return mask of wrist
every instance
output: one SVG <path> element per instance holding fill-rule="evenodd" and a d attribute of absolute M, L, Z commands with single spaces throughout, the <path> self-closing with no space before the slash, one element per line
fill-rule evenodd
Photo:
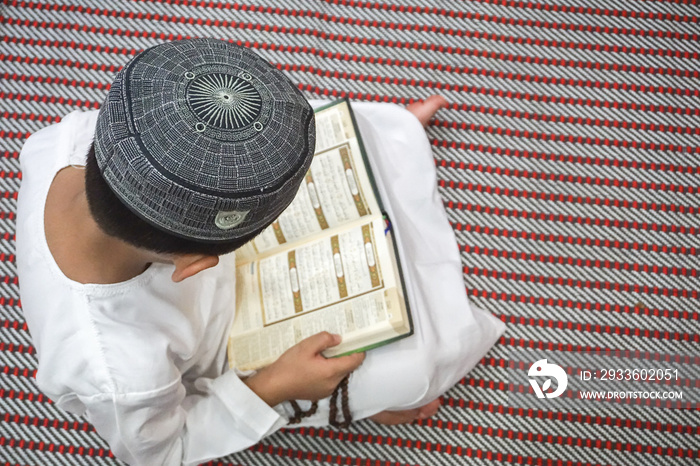
<path fill-rule="evenodd" d="M 283 388 L 282 384 L 278 382 L 275 372 L 268 367 L 267 367 L 260 370 L 255 374 L 243 381 L 254 393 L 271 407 L 288 400 L 283 393 Z"/>

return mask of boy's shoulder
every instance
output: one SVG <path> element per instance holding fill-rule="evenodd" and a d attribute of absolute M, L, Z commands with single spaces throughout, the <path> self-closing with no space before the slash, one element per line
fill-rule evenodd
<path fill-rule="evenodd" d="M 63 117 L 58 122 L 43 128 L 30 135 L 23 146 L 20 155 L 20 162 L 23 168 L 26 162 L 47 163 L 49 167 L 53 167 L 62 162 L 77 164 L 82 158 L 82 164 L 94 137 L 97 118 L 99 110 L 84 111 L 76 110 Z"/>
<path fill-rule="evenodd" d="M 224 286 L 234 274 L 231 269 L 234 257 L 223 257 L 224 270 L 209 270 L 200 277 L 194 277 L 178 284 L 171 281 L 172 267 L 165 264 L 153 264 L 142 274 L 128 281 L 111 285 L 82 285 L 51 273 L 40 262 L 23 269 L 21 292 L 25 317 L 38 351 L 39 367 L 37 378 L 40 388 L 54 399 L 73 393 L 83 396 L 93 396 L 110 393 L 124 395 L 149 393 L 175 388 L 187 373 L 216 376 L 210 369 L 222 365 L 223 361 L 214 360 L 219 353 L 225 354 L 221 346 L 233 315 L 233 307 L 226 304 L 233 301 L 234 288 Z"/>
<path fill-rule="evenodd" d="M 131 319 L 132 310 L 154 305 L 158 298 L 149 291 L 148 283 L 155 274 L 147 272 L 132 282 L 118 287 L 82 286 L 52 272 L 43 273 L 39 270 L 47 265 L 39 263 L 23 268 L 21 288 L 24 315 L 36 346 L 39 360 L 37 379 L 40 388 L 55 399 L 73 393 L 82 396 L 93 396 L 108 393 L 130 393 L 154 390 L 178 380 L 180 373 L 174 370 L 167 351 L 171 322 L 164 322 L 159 326 L 153 319 Z M 158 303 L 167 313 L 167 304 Z"/>

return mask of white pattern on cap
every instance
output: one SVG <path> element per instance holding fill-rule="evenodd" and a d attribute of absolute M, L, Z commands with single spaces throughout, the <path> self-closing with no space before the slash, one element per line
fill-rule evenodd
<path fill-rule="evenodd" d="M 315 145 L 314 112 L 295 85 L 280 71 L 248 49 L 215 39 L 190 39 L 161 44 L 144 51 L 135 57 L 117 74 L 99 114 L 95 139 L 95 153 L 102 175 L 112 190 L 137 215 L 163 231 L 200 242 L 226 242 L 260 231 L 273 222 L 292 201 L 310 165 Z M 232 213 L 245 213 L 239 221 L 232 221 Z"/>

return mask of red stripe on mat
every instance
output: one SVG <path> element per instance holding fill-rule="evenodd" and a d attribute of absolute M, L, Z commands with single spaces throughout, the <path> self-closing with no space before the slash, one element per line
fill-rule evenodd
<path fill-rule="evenodd" d="M 500 0 L 464 0 L 471 2 L 489 4 L 513 8 L 563 13 L 631 18 L 636 19 L 645 19 L 697 23 L 699 17 L 693 16 L 672 14 L 668 13 L 650 13 L 638 11 L 587 7 L 538 3 L 530 1 Z M 392 6 L 376 2 L 370 2 L 350 0 L 323 0 L 327 3 L 346 6 L 412 13 L 437 14 L 444 16 L 459 17 L 463 12 L 443 9 L 445 8 L 415 6 L 392 8 Z"/>
<path fill-rule="evenodd" d="M 687 127 L 654 123 L 637 122 L 621 120 L 615 120 L 567 115 L 559 114 L 555 115 L 490 107 L 471 105 L 467 111 L 475 113 L 532 121 L 541 121 L 547 123 L 561 123 L 569 125 L 592 127 L 619 128 L 627 130 L 695 135 L 700 135 L 700 127 Z M 442 121 L 442 125 L 447 128 L 462 129 L 467 129 L 468 122 Z M 455 86 L 459 88 L 449 90 L 468 92 L 471 86 Z M 441 87 L 429 86 L 438 89 Z"/>
<path fill-rule="evenodd" d="M 111 451 L 100 448 L 88 447 L 58 444 L 41 441 L 37 442 L 31 440 L 17 439 L 0 436 L 0 446 L 5 447 L 41 451 L 71 455 L 115 458 Z"/>
<path fill-rule="evenodd" d="M 109 89 L 109 84 L 91 81 L 71 79 L 59 77 L 42 76 L 21 74 L 5 72 L 2 76 L 2 79 L 15 81 L 55 85 L 62 85 L 72 87 L 76 87 L 105 90 Z"/>
<path fill-rule="evenodd" d="M 498 89 L 476 86 L 466 86 L 469 93 L 485 95 L 496 97 L 536 102 L 560 104 L 578 106 L 597 107 L 619 109 L 628 111 L 651 112 L 668 113 L 681 115 L 696 116 L 700 116 L 700 109 L 693 107 L 683 108 L 664 105 L 659 105 L 619 101 L 609 101 L 597 99 L 540 94 L 509 90 Z M 461 103 L 453 103 L 450 107 L 456 110 L 469 111 L 474 111 L 478 108 L 473 104 Z M 452 71 L 456 73 L 473 74 L 479 73 L 470 73 L 464 69 L 459 68 Z M 477 107 L 480 109 L 485 107 Z"/>
<path fill-rule="evenodd" d="M 5 295 L 0 298 L 0 306 L 7 306 L 12 307 L 21 308 L 21 302 L 19 299 L 11 298 L 8 299 Z M 15 255 L 13 254 L 9 255 L 9 256 L 4 253 L 0 254 L 0 262 L 8 262 L 14 264 L 15 260 Z"/>
<path fill-rule="evenodd" d="M 21 179 L 22 177 L 22 172 L 20 171 L 8 171 L 0 169 L 0 178 L 5 179 L 15 179 L 13 178 Z M 14 212 L 10 212 L 9 214 L 13 219 Z"/>
<path fill-rule="evenodd" d="M 698 457 L 699 451 L 685 448 L 664 448 L 648 445 L 625 442 L 593 439 L 562 435 L 550 435 L 537 432 L 526 432 L 508 429 L 487 427 L 474 424 L 458 422 L 452 424 L 448 427 L 447 423 L 433 421 L 432 426 L 446 430 L 450 430 L 498 438 L 506 438 L 518 441 L 536 442 L 540 444 L 561 445 L 616 451 L 622 451 L 685 458 L 693 458 Z M 367 435 L 336 431 L 319 428 L 301 428 L 294 430 L 285 429 L 284 432 L 289 435 L 306 435 L 319 438 L 376 445 L 383 445 L 432 451 L 458 455 L 457 446 L 445 443 L 432 442 L 380 435 Z"/>
<path fill-rule="evenodd" d="M 692 227 L 625 220 L 598 218 L 541 212 L 520 210 L 487 206 L 477 204 L 458 202 L 453 202 L 448 208 L 471 211 L 481 212 L 488 214 L 525 219 L 587 225 L 602 226 L 612 228 L 643 230 L 667 233 L 697 235 L 700 229 Z M 462 191 L 466 190 L 506 196 L 523 197 L 520 190 L 482 185 L 471 183 L 456 182 L 439 179 L 438 186 L 442 188 L 448 188 Z M 467 228 L 466 224 L 457 224 L 453 227 L 458 230 Z M 536 199 L 545 199 L 550 196 L 545 192 L 545 196 L 532 197 Z M 560 195 L 550 195 L 561 201 Z"/>
<path fill-rule="evenodd" d="M 12 367 L 0 365 L 0 370 L 3 374 L 18 377 L 23 377 L 27 378 L 29 377 L 36 378 L 36 369 L 32 369 L 16 367 Z M 5 396 L 5 389 L 0 387 L 0 397 Z M 9 393 L 13 393 L 13 390 L 10 390 Z"/>
<path fill-rule="evenodd" d="M 16 276 L 0 276 L 0 282 L 1 282 L 5 284 L 18 285 L 18 277 Z M 6 217 L 10 220 L 14 220 L 15 213 L 13 212 L 12 212 Z M 5 219 L 4 211 L 0 217 L 1 219 Z M 1 319 L 0 322 L 4 322 Z"/>
<path fill-rule="evenodd" d="M 414 13 L 440 14 L 441 11 L 445 11 L 449 17 L 497 23 L 512 26 L 524 26 L 534 28 L 588 32 L 593 32 L 601 34 L 627 35 L 666 38 L 671 38 L 679 40 L 698 40 L 698 35 L 672 31 L 652 30 L 641 30 L 633 28 L 605 27 L 566 23 L 562 23 L 534 20 L 525 20 L 478 13 L 454 11 L 451 15 L 448 10 L 430 7 L 412 6 L 397 7 L 399 12 Z M 149 0 L 158 3 L 173 4 L 177 5 L 226 9 L 233 8 L 225 3 L 200 0 Z M 282 14 L 290 16 L 303 16 L 304 11 L 294 10 L 277 7 L 252 7 L 243 5 L 238 7 L 242 11 L 254 11 L 268 13 Z M 349 23 L 365 26 L 381 27 L 382 21 L 377 21 L 362 20 L 358 23 Z M 384 27 L 391 23 L 384 22 Z"/>
<path fill-rule="evenodd" d="M 459 123 L 435 119 L 432 124 L 449 129 L 458 129 L 489 134 L 495 134 L 509 137 L 585 145 L 619 147 L 639 150 L 662 151 L 670 151 L 700 154 L 700 146 L 687 146 L 679 144 L 672 144 L 630 140 L 612 139 L 604 137 L 597 137 L 549 133 L 537 131 L 516 129 L 464 122 Z"/>
<path fill-rule="evenodd" d="M 577 423 L 595 426 L 599 425 L 619 428 L 644 430 L 668 433 L 694 435 L 700 434 L 700 426 L 676 424 L 647 420 L 621 418 L 610 416 L 603 416 L 592 414 L 585 414 L 527 408 L 519 408 L 451 397 L 443 396 L 444 405 L 461 409 L 478 410 L 500 415 L 539 419 L 551 421 Z M 452 421 L 441 421 L 428 419 L 421 421 L 429 426 L 438 422 L 445 422 L 449 423 Z"/>
<path fill-rule="evenodd" d="M 588 311 L 611 312 L 621 314 L 670 317 L 678 315 L 679 311 L 671 310 L 650 309 L 639 302 L 633 306 L 606 302 L 575 301 L 570 299 L 558 298 L 547 296 L 538 296 L 483 290 L 469 287 L 466 292 L 472 296 L 488 299 L 534 305 L 563 307 Z M 700 343 L 700 334 L 678 334 L 673 332 L 643 329 L 635 329 L 630 335 L 651 338 L 670 339 Z M 690 320 L 684 317 L 686 311 L 681 311 L 679 319 Z M 586 348 L 586 346 L 576 345 L 575 348 Z M 612 325 L 603 327 L 613 329 Z"/>
<path fill-rule="evenodd" d="M 503 280 L 515 281 L 519 282 L 593 289 L 611 291 L 623 293 L 647 294 L 692 299 L 698 299 L 699 292 L 694 289 L 667 288 L 647 285 L 641 285 L 637 283 L 625 283 L 575 278 L 571 278 L 514 272 L 508 272 L 500 270 L 494 270 L 477 267 L 463 266 L 463 272 L 468 275 L 480 276 Z M 698 320 L 699 316 L 698 312 L 674 311 L 672 315 L 664 315 L 664 317 L 671 317 Z"/>
<path fill-rule="evenodd" d="M 16 213 L 12 211 L 8 212 L 9 211 L 0 211 L 0 219 L 4 220 L 6 219 L 12 221 L 16 221 Z M 8 277 L 4 276 L 0 276 L 0 281 L 9 284 Z M 11 235 L 7 232 L 3 233 L 3 235 L 5 238 Z M 17 285 L 16 276 L 11 284 Z M 21 173 L 20 171 L 18 178 L 22 179 L 21 178 Z"/>
<path fill-rule="evenodd" d="M 414 466 L 410 464 L 384 460 L 336 455 L 326 454 L 318 452 L 300 450 L 269 445 L 257 444 L 249 448 L 249 451 L 300 460 L 304 460 L 338 464 L 339 465 L 368 466 Z"/>
<path fill-rule="evenodd" d="M 101 105 L 101 102 L 94 101 L 83 99 L 74 99 L 69 97 L 41 95 L 35 94 L 25 94 L 0 91 L 0 99 L 33 102 L 37 102 L 45 104 L 57 104 L 78 107 L 85 107 L 95 109 L 99 109 Z M 61 117 L 55 117 L 56 121 L 60 121 Z"/>
<path fill-rule="evenodd" d="M 16 344 L 12 343 L 8 343 L 4 342 L 0 342 L 0 351 L 5 352 L 9 352 L 21 354 L 27 354 L 31 355 L 36 353 L 34 346 L 30 345 Z"/>
<path fill-rule="evenodd" d="M 493 315 L 500 319 L 507 324 L 511 324 L 534 327 L 577 331 L 581 332 L 611 335 L 620 335 L 659 339 L 679 341 L 691 341 L 700 342 L 700 338 L 695 333 L 688 333 L 665 331 L 627 327 L 612 325 L 590 324 L 575 323 L 568 321 L 549 319 L 538 319 L 534 318 L 494 313 Z"/>
<path fill-rule="evenodd" d="M 342 456 L 326 454 L 258 444 L 250 448 L 253 451 L 302 460 L 317 461 L 339 464 L 349 464 L 359 466 L 402 466 L 406 464 L 383 460 Z M 541 464 L 549 466 L 604 466 L 599 463 L 579 462 L 511 454 L 484 450 L 468 447 L 456 446 L 451 454 L 459 456 L 520 464 Z M 416 448 L 415 443 L 411 443 L 412 448 Z M 418 445 L 422 445 L 421 441 L 417 441 Z"/>
<path fill-rule="evenodd" d="M 51 419 L 15 414 L 4 413 L 0 418 L 4 422 L 11 422 L 17 424 L 21 424 L 29 426 L 67 430 L 89 432 L 94 432 L 95 430 L 93 426 L 87 422 L 81 422 L 75 421 L 71 422 L 67 421 L 60 421 L 57 419 Z"/>
<path fill-rule="evenodd" d="M 633 201 L 617 199 L 576 196 L 567 194 L 532 191 L 518 189 L 510 190 L 506 188 L 507 192 L 495 192 L 494 194 L 505 196 L 510 196 L 525 199 L 543 200 L 547 201 L 620 208 L 646 210 L 657 212 L 672 212 L 681 214 L 696 215 L 700 209 L 694 207 L 674 204 L 658 204 L 654 202 L 641 201 Z M 462 202 L 446 201 L 446 206 L 451 209 L 481 211 L 481 207 L 488 208 L 487 206 Z M 439 181 L 441 187 L 448 187 L 452 188 L 463 182 L 446 179 L 442 176 Z M 495 187 L 488 185 L 475 184 L 471 183 L 472 187 L 478 192 L 484 192 L 491 193 Z M 652 249 L 656 252 L 661 248 L 665 253 L 669 246 L 651 245 Z M 504 215 L 519 216 L 514 209 L 513 214 L 504 212 Z M 457 226 L 455 228 L 468 230 L 469 224 L 461 227 Z M 537 214 L 537 211 L 521 211 L 531 214 Z M 495 214 L 500 214 L 499 208 L 494 208 Z M 595 241 L 610 241 L 595 239 Z M 643 230 L 649 227 L 642 227 Z"/>
<path fill-rule="evenodd" d="M 584 156 L 578 155 L 545 153 L 534 151 L 498 147 L 472 143 L 460 145 L 456 142 L 437 139 L 431 139 L 431 145 L 447 147 L 454 149 L 477 151 L 482 153 L 502 155 L 520 158 L 589 165 L 642 170 L 667 172 L 684 174 L 700 174 L 700 166 L 685 166 L 662 162 L 650 162 L 630 160 L 609 159 L 593 156 Z M 469 162 L 446 160 L 436 160 L 436 164 L 443 167 L 465 170 L 484 165 Z M 516 168 L 514 172 L 518 172 Z"/>
<path fill-rule="evenodd" d="M 471 232 L 479 234 L 498 236 L 506 238 L 513 238 L 545 242 L 552 242 L 582 246 L 650 252 L 668 254 L 691 255 L 697 255 L 698 251 L 695 247 L 689 247 L 674 245 L 660 245 L 649 243 L 632 242 L 616 240 L 593 238 L 579 237 L 568 235 L 516 230 L 511 230 L 502 228 L 460 223 L 459 231 Z M 462 208 L 462 203 L 455 203 L 452 201 L 447 201 L 447 208 L 451 209 L 456 206 L 456 208 Z M 467 273 L 467 267 L 463 270 Z"/>
<path fill-rule="evenodd" d="M 0 139 L 27 139 L 31 134 L 30 132 L 26 132 L 16 131 L 17 132 L 10 131 L 0 130 Z"/>
<path fill-rule="evenodd" d="M 8 390 L 0 387 L 0 398 L 19 400 L 24 400 L 32 402 L 40 403 L 53 404 L 52 400 L 40 393 L 25 392 L 17 390 Z M 6 374 L 5 368 L 1 371 Z M 27 374 L 23 377 L 29 377 Z M 29 372 L 26 368 L 24 371 Z M 33 374 L 31 377 L 34 378 Z"/>
<path fill-rule="evenodd" d="M 28 328 L 26 322 L 22 321 L 0 320 L 0 327 L 8 329 L 27 331 L 28 331 Z"/>
<path fill-rule="evenodd" d="M 466 163 L 464 167 L 458 166 L 462 170 L 475 171 L 479 172 L 526 179 L 560 182 L 621 188 L 630 189 L 667 191 L 690 194 L 694 194 L 700 192 L 700 188 L 695 186 L 687 186 L 661 182 L 629 180 L 621 180 L 617 178 L 606 178 L 587 175 L 587 176 L 567 174 L 562 174 L 543 172 L 525 169 L 521 170 L 504 167 L 490 166 L 479 163 Z M 700 145 L 696 149 L 700 152 Z M 573 195 L 566 196 L 573 198 Z M 526 193 L 529 191 L 519 191 Z M 695 210 L 691 207 L 688 208 Z"/>
<path fill-rule="evenodd" d="M 498 343 L 502 345 L 520 348 L 554 351 L 596 352 L 607 351 L 616 351 L 621 350 L 618 348 L 611 348 L 599 346 L 585 345 L 576 345 L 568 343 L 552 342 L 503 336 L 499 338 Z"/>
<path fill-rule="evenodd" d="M 567 265 L 579 267 L 588 267 L 603 268 L 613 270 L 629 270 L 637 272 L 694 277 L 698 276 L 698 270 L 684 267 L 668 266 L 661 266 L 654 264 L 644 264 L 604 259 L 597 259 L 579 258 L 568 256 L 545 254 L 541 254 L 528 252 L 468 245 L 462 245 L 461 249 L 467 253 L 483 255 L 515 260 L 530 261 L 553 264 Z"/>
<path fill-rule="evenodd" d="M 0 113 L 0 118 L 9 119 L 17 121 L 31 121 L 44 122 L 50 124 L 59 122 L 61 119 L 61 117 L 56 115 L 47 115 L 32 113 L 21 112 L 23 113 L 3 111 L 1 115 Z M 4 178 L 4 172 L 0 172 L 0 178 Z"/>

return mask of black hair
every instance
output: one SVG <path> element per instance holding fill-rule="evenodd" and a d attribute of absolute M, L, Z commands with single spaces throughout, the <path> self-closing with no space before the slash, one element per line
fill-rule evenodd
<path fill-rule="evenodd" d="M 96 159 L 93 144 L 88 153 L 85 171 L 85 182 L 86 194 L 91 214 L 99 227 L 105 234 L 122 240 L 136 247 L 159 253 L 220 255 L 228 253 L 237 249 L 257 236 L 262 231 L 256 231 L 239 239 L 221 243 L 205 243 L 179 237 L 158 228 L 143 220 L 129 209 L 115 194 L 105 181 L 99 169 Z"/>

